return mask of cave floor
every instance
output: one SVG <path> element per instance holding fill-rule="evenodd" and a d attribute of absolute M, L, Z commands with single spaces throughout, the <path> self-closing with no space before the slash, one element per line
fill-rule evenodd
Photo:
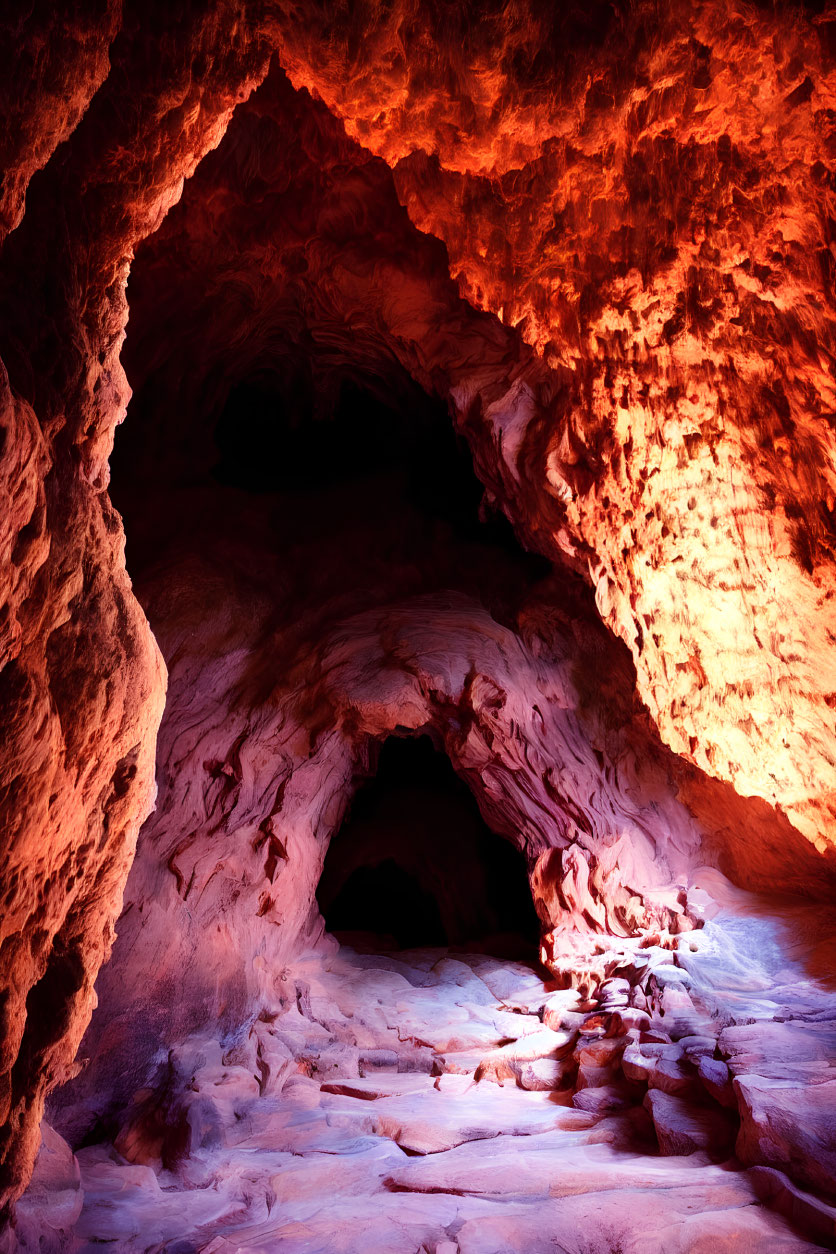
<path fill-rule="evenodd" d="M 804 1251 L 830 1245 L 836 1213 L 768 1167 L 745 1168 L 734 1156 L 740 1121 L 715 1048 L 720 1030 L 741 1032 L 735 1075 L 754 1067 L 796 1110 L 802 1136 L 816 1120 L 798 1106 L 814 1083 L 828 1119 L 834 1006 L 823 1016 L 822 988 L 798 978 L 782 985 L 769 970 L 771 932 L 739 928 L 732 917 L 709 927 L 681 953 L 654 947 L 633 955 L 655 1000 L 638 1010 L 635 981 L 618 977 L 602 984 L 593 1003 L 545 983 L 544 973 L 522 963 L 434 949 L 373 955 L 344 947 L 329 957 L 314 955 L 293 970 L 296 1004 L 256 1024 L 257 1053 L 211 1041 L 191 1042 L 188 1118 L 191 1151 L 170 1170 L 130 1161 L 130 1137 L 119 1146 L 98 1145 L 78 1150 L 84 1201 L 67 1248 L 81 1254 L 105 1250 L 178 1254 L 371 1254 L 498 1254 L 505 1251 L 637 1252 Z M 716 1000 L 712 1006 L 694 990 L 700 982 Z M 804 998 L 815 993 L 817 1010 L 811 1019 Z"/>

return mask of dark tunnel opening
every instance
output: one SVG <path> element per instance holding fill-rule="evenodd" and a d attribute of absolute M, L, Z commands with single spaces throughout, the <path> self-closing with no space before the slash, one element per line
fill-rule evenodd
<path fill-rule="evenodd" d="M 448 524 L 456 538 L 501 550 L 516 562 L 531 584 L 551 573 L 549 560 L 523 549 L 506 517 L 500 512 L 480 509 L 485 489 L 475 473 L 468 443 L 456 432 L 446 403 L 428 394 L 400 371 L 396 389 L 391 382 L 369 377 L 359 380 L 347 374 L 332 384 L 331 402 L 324 413 L 316 397 L 310 375 L 314 365 L 310 359 L 280 373 L 260 371 L 231 388 L 212 434 L 219 457 L 211 473 L 216 482 L 252 493 L 317 493 L 344 486 L 376 490 L 373 481 L 396 481 L 399 498 L 424 518 Z"/>
<path fill-rule="evenodd" d="M 381 748 L 376 775 L 357 792 L 349 814 L 329 846 L 316 896 L 328 930 L 345 942 L 372 949 L 437 947 L 483 952 L 536 962 L 540 926 L 531 897 L 525 858 L 512 844 L 487 827 L 468 788 L 428 737 L 390 737 Z"/>
<path fill-rule="evenodd" d="M 253 371 L 231 387 L 215 416 L 195 414 L 179 436 L 174 429 L 160 442 L 161 397 L 154 380 L 137 386 L 126 423 L 118 431 L 111 460 L 110 497 L 126 523 L 128 568 L 136 574 L 182 546 L 215 553 L 219 535 L 241 538 L 255 526 L 262 542 L 284 557 L 301 545 L 343 538 L 347 527 L 386 537 L 387 562 L 401 571 L 420 568 L 422 584 L 496 584 L 502 591 L 487 599 L 513 605 L 535 584 L 551 575 L 551 562 L 521 545 L 504 513 L 483 507 L 484 488 L 476 474 L 468 443 L 455 430 L 446 403 L 424 391 L 401 370 L 386 380 L 372 374 L 332 373 L 301 353 L 297 358 L 278 357 L 274 367 Z M 445 549 L 443 563 L 433 553 Z"/>

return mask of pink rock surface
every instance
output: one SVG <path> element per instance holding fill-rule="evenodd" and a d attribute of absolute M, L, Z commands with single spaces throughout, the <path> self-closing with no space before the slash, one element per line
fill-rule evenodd
<path fill-rule="evenodd" d="M 555 1104 L 554 1094 L 491 1081 L 445 1070 L 456 1055 L 435 1055 L 437 1076 L 383 1071 L 366 1079 L 356 1075 L 357 1056 L 340 1055 L 342 1075 L 323 1080 L 312 1065 L 350 1032 L 368 1032 L 379 1052 L 397 1055 L 400 1025 L 407 1003 L 415 1016 L 435 1005 L 481 1017 L 489 1008 L 478 971 L 489 969 L 497 986 L 537 1002 L 549 994 L 533 970 L 487 962 L 483 955 L 416 953 L 413 967 L 408 956 L 360 955 L 344 949 L 328 957 L 310 957 L 302 964 L 315 1020 L 290 1007 L 270 1025 L 279 1038 L 294 1039 L 310 1025 L 306 1052 L 313 1074 L 291 1072 L 273 1095 L 258 1091 L 259 1056 L 244 1040 L 225 1050 L 209 1037 L 192 1038 L 173 1052 L 166 1090 L 152 1103 L 141 1093 L 128 1117 L 122 1155 L 106 1144 L 79 1150 L 83 1204 L 71 1238 L 136 1254 L 151 1240 L 175 1248 L 183 1240 L 204 1251 L 339 1250 L 352 1254 L 373 1248 L 401 1252 L 442 1248 L 507 1249 L 604 1249 L 616 1239 L 623 1248 L 649 1251 L 760 1248 L 794 1251 L 812 1247 L 793 1230 L 793 1224 L 814 1239 L 827 1233 L 828 1207 L 776 1173 L 748 1173 L 733 1158 L 714 1164 L 721 1142 L 715 1124 L 729 1118 L 718 1105 L 699 1114 L 680 1099 L 654 1089 L 647 1094 L 664 1156 L 657 1154 L 639 1091 L 615 1113 L 602 1105 L 582 1111 Z M 194 1111 L 199 1107 L 206 1135 L 189 1147 L 183 1137 L 195 1132 Z M 166 1109 L 168 1134 L 153 1144 L 148 1131 L 165 1132 L 159 1118 Z M 578 1052 L 591 1049 L 592 1027 L 575 1047 Z M 593 1006 L 584 1017 L 590 1026 L 602 1013 Z M 542 1040 L 542 1027 L 518 1040 Z M 598 1042 L 611 1048 L 614 1040 L 600 1034 Z"/>
<path fill-rule="evenodd" d="M 698 1106 L 682 1098 L 658 1089 L 649 1089 L 645 1099 L 645 1104 L 651 1114 L 661 1154 L 674 1156 L 689 1155 L 698 1151 L 711 1151 L 721 1154 L 728 1152 L 734 1137 L 734 1123 L 725 1117 L 721 1111 L 711 1106 Z"/>
<path fill-rule="evenodd" d="M 0 892 L 0 1213 L 7 1247 L 231 1250 L 540 1250 L 563 1238 L 579 1250 L 805 1248 L 786 1221 L 829 1241 L 836 1172 L 833 1150 L 835 770 L 832 128 L 836 82 L 833 6 L 630 5 L 460 6 L 300 6 L 220 0 L 180 13 L 164 2 L 101 3 L 10 7 L 0 18 L 0 487 Z M 444 753 L 491 829 L 515 847 L 537 912 L 542 970 L 480 953 L 351 954 L 327 934 L 316 896 L 328 852 L 388 738 L 422 734 Z M 442 832 L 413 857 L 451 934 L 485 885 L 476 868 L 458 879 Z M 406 840 L 398 825 L 365 831 L 343 869 L 376 865 Z M 241 458 L 255 481 L 237 482 L 221 437 L 232 411 Z M 559 1167 L 596 1208 L 547 1184 Z M 438 1193 L 408 1183 L 434 1178 L 409 1156 L 438 1159 Z M 450 462 L 426 435 L 441 411 Z M 696 1161 L 655 1169 L 653 1129 L 663 1153 Z M 738 1164 L 716 1171 L 736 1123 Z M 261 444 L 256 399 L 272 385 Z"/>
<path fill-rule="evenodd" d="M 735 1087 L 741 1119 L 736 1149 L 738 1157 L 747 1164 L 762 1164 L 779 1168 L 804 1185 L 832 1192 L 832 1183 L 836 1169 L 836 1144 L 833 1137 L 836 1124 L 836 1081 L 816 1083 L 804 1087 L 757 1076 L 737 1077 Z"/>

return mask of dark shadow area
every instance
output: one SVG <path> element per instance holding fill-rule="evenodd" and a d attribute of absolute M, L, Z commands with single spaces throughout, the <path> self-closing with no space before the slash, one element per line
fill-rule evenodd
<path fill-rule="evenodd" d="M 500 548 L 524 566 L 531 583 L 552 573 L 550 561 L 522 549 L 504 514 L 479 512 L 484 489 L 476 475 L 467 442 L 455 432 L 447 406 L 403 376 L 397 397 L 381 380 L 344 377 L 336 388 L 330 413 L 317 405 L 310 373 L 315 364 L 309 360 L 303 366 L 280 374 L 264 371 L 242 381 L 230 391 L 213 433 L 219 459 L 211 473 L 218 482 L 253 494 L 276 493 L 310 494 L 348 485 L 367 486 L 383 477 L 398 480 L 400 498 L 421 516 L 448 524 L 457 538 Z"/>
<path fill-rule="evenodd" d="M 422 389 L 401 369 L 392 367 L 390 376 L 330 370 L 318 358 L 278 354 L 274 365 L 249 373 L 229 390 L 215 413 L 173 419 L 167 444 L 161 444 L 160 390 L 149 384 L 132 398 L 129 418 L 117 433 L 111 465 L 110 497 L 125 522 L 127 569 L 140 581 L 150 569 L 189 557 L 243 570 L 258 569 L 276 593 L 277 617 L 283 618 L 287 602 L 310 609 L 349 598 L 357 608 L 445 588 L 477 597 L 498 621 L 511 625 L 532 587 L 553 575 L 551 562 L 524 549 L 504 515 L 482 506 L 484 492 L 466 441 L 455 430 L 446 404 Z"/>
<path fill-rule="evenodd" d="M 357 792 L 350 814 L 330 844 L 316 896 L 328 929 L 348 940 L 347 934 L 363 933 L 380 948 L 406 948 L 444 945 L 536 961 L 540 929 L 531 896 L 525 858 L 507 841 L 486 827 L 473 797 L 444 754 L 436 750 L 428 736 L 388 739 L 381 748 L 376 776 Z"/>
<path fill-rule="evenodd" d="M 422 887 L 418 877 L 403 869 L 393 857 L 373 866 L 360 866 L 351 871 L 328 908 L 328 929 L 336 933 L 370 930 L 380 935 L 393 937 L 399 948 L 449 945 L 449 940 L 436 898 Z"/>
<path fill-rule="evenodd" d="M 447 539 L 475 545 L 514 567 L 505 581 L 523 589 L 551 575 L 551 562 L 524 550 L 504 514 L 481 507 L 484 493 L 465 439 L 455 432 L 446 403 L 426 393 L 400 369 L 385 381 L 376 376 L 328 376 L 313 357 L 280 356 L 274 369 L 262 369 L 234 384 L 215 419 L 193 415 L 191 433 L 180 438 L 173 429 L 169 444 L 159 444 L 159 397 L 151 380 L 134 395 L 128 421 L 118 431 L 110 464 L 110 497 L 124 520 L 128 538 L 128 568 L 135 573 L 181 545 L 215 551 L 220 520 L 227 535 L 244 534 L 254 525 L 242 515 L 256 510 L 278 528 L 278 543 L 282 549 L 318 534 L 342 534 L 347 524 L 370 515 L 370 527 L 381 527 L 374 506 L 385 501 L 391 537 L 408 536 L 406 554 L 392 555 L 398 565 L 415 561 L 408 549 L 413 539 L 428 553 L 443 529 Z M 462 568 L 473 567 L 473 558 L 463 557 Z"/>

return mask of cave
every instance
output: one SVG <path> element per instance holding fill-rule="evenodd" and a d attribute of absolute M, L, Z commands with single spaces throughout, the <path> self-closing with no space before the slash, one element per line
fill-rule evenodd
<path fill-rule="evenodd" d="M 537 962 L 539 924 L 533 905 L 525 860 L 510 842 L 492 832 L 481 817 L 472 794 L 457 777 L 448 759 L 434 748 L 429 736 L 414 738 L 389 737 L 380 748 L 375 776 L 355 794 L 349 815 L 330 842 L 316 896 L 328 932 L 362 942 L 366 947 L 404 949 L 442 947 L 478 950 Z"/>
<path fill-rule="evenodd" d="M 835 4 L 795 2 L 394 3 L 83 0 L 69 5 L 11 4 L 0 13 L 4 129 L 0 139 L 0 816 L 0 1253 L 307 1254 L 683 1254 L 836 1249 L 836 469 Z"/>

